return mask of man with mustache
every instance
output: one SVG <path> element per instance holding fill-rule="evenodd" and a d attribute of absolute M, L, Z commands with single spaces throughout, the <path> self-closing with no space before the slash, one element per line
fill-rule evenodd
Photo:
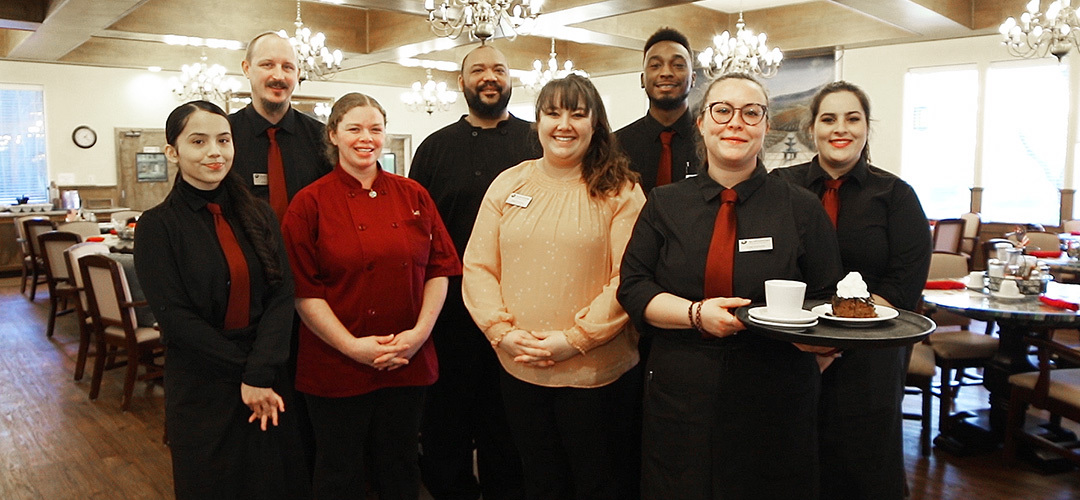
<path fill-rule="evenodd" d="M 318 120 L 291 107 L 290 100 L 299 82 L 298 58 L 289 41 L 274 32 L 263 32 L 249 42 L 245 59 L 241 63 L 244 74 L 250 80 L 251 104 L 229 116 L 234 140 L 235 155 L 233 169 L 251 189 L 256 196 L 268 201 L 280 220 L 290 200 L 299 190 L 331 171 L 333 167 L 323 153 L 324 126 Z"/>
<path fill-rule="evenodd" d="M 476 500 L 482 494 L 484 500 L 516 499 L 521 497 L 521 464 L 506 421 L 499 388 L 500 365 L 492 348 L 463 305 L 460 276 L 452 277 L 444 307 L 432 333 L 440 365 L 439 380 L 428 389 L 421 431 L 421 470 L 423 483 L 435 500 Z M 506 109 L 511 95 L 511 82 L 505 56 L 491 45 L 482 45 L 465 55 L 458 81 L 470 111 L 457 121 L 431 134 L 419 145 L 408 175 L 429 190 L 461 258 L 465 249 L 484 195 L 490 183 L 504 170 L 525 160 L 539 157 L 541 152 L 537 138 L 529 123 L 510 114 Z M 473 450 L 475 446 L 479 480 L 473 474 Z"/>
<path fill-rule="evenodd" d="M 615 132 L 623 150 L 631 160 L 631 168 L 641 175 L 641 184 L 647 195 L 654 187 L 677 181 L 697 173 L 700 161 L 697 157 L 694 139 L 696 132 L 693 115 L 689 111 L 688 97 L 694 82 L 692 51 L 685 35 L 671 28 L 664 27 L 655 32 L 645 43 L 641 84 L 649 100 L 649 109 L 644 117 Z"/>

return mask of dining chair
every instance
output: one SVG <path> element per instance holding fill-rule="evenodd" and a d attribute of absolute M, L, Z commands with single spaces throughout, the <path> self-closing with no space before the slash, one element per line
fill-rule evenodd
<path fill-rule="evenodd" d="M 48 285 L 50 306 L 46 336 L 52 338 L 56 320 L 58 316 L 72 312 L 73 308 L 68 308 L 68 301 L 74 302 L 78 293 L 65 264 L 63 252 L 71 246 L 82 242 L 81 236 L 75 233 L 60 231 L 51 231 L 38 235 L 39 247 L 42 251 L 42 257 L 46 279 Z M 61 303 L 65 309 L 61 311 Z"/>
<path fill-rule="evenodd" d="M 961 242 L 965 233 L 965 223 L 964 219 L 956 218 L 958 219 L 944 219 L 938 220 L 934 227 L 933 238 L 933 251 L 938 252 L 945 252 L 959 254 L 961 249 Z"/>
<path fill-rule="evenodd" d="M 75 221 L 71 222 L 65 222 L 57 225 L 57 230 L 70 232 L 78 234 L 84 238 L 92 237 L 101 235 L 101 229 L 97 222 L 91 221 Z"/>
<path fill-rule="evenodd" d="M 930 441 L 933 389 L 933 379 L 937 372 L 934 353 L 931 347 L 922 343 L 916 343 L 913 348 L 906 375 L 905 384 L 905 394 L 920 395 L 921 401 L 921 412 L 917 413 L 903 412 L 903 419 L 918 420 L 921 424 L 919 443 L 920 455 L 924 457 L 930 455 Z"/>
<path fill-rule="evenodd" d="M 1056 233 L 1044 232 L 1029 232 L 1025 234 L 1029 241 L 1027 248 L 1028 250 L 1057 251 L 1061 251 L 1061 242 L 1059 237 Z"/>
<path fill-rule="evenodd" d="M 146 304 L 132 301 L 125 274 L 120 263 L 103 255 L 85 255 L 78 260 L 80 266 L 94 328 L 94 337 L 97 355 L 95 360 L 89 397 L 95 400 L 99 393 L 107 356 L 102 355 L 110 344 L 122 349 L 126 359 L 126 372 L 121 410 L 125 411 L 129 408 L 135 381 L 160 378 L 163 374 L 163 365 L 155 363 L 155 359 L 163 353 L 160 331 L 152 327 L 137 327 L 134 308 Z M 137 375 L 139 364 L 147 368 L 143 375 Z"/>
<path fill-rule="evenodd" d="M 26 240 L 30 258 L 32 278 L 30 280 L 30 301 L 34 301 L 38 284 L 47 284 L 44 272 L 44 265 L 38 239 L 39 235 L 55 229 L 55 224 L 51 221 L 45 218 L 34 217 L 22 220 L 23 234 Z"/>
<path fill-rule="evenodd" d="M 107 255 L 111 252 L 106 244 L 98 242 L 84 242 L 72 246 L 64 251 L 65 263 L 69 274 L 72 278 L 77 295 L 75 303 L 80 335 L 79 344 L 74 376 L 75 381 L 81 380 L 83 375 L 92 337 L 93 326 L 90 319 L 88 305 L 80 267 L 77 259 L 87 255 L 95 254 L 102 255 Z"/>
<path fill-rule="evenodd" d="M 959 216 L 964 222 L 964 230 L 960 246 L 960 253 L 966 255 L 969 259 L 969 271 L 972 258 L 975 256 L 975 252 L 979 247 L 979 233 L 981 229 L 981 218 L 979 212 L 969 212 Z"/>
<path fill-rule="evenodd" d="M 1074 440 L 1070 445 L 1055 442 L 1040 434 L 1027 432 L 1024 428 L 1027 405 L 1048 411 L 1052 417 L 1063 418 L 1080 423 L 1080 368 L 1061 368 L 1067 363 L 1073 366 L 1080 365 L 1080 351 L 1051 339 L 1029 338 L 1024 339 L 1038 350 L 1038 371 L 1015 374 L 1008 378 L 1011 390 L 1004 446 L 1004 458 L 1007 465 L 1015 459 L 1018 440 L 1060 455 L 1077 465 L 1080 465 L 1080 448 Z"/>
<path fill-rule="evenodd" d="M 29 240 L 25 238 L 24 221 L 32 219 L 42 219 L 42 217 L 32 216 L 22 216 L 14 219 L 14 226 L 17 244 L 18 244 L 22 258 L 21 262 L 20 293 L 25 293 L 28 279 L 32 276 L 33 268 L 33 262 L 29 246 Z"/>
<path fill-rule="evenodd" d="M 1062 232 L 1069 233 L 1080 232 L 1080 219 L 1071 219 L 1063 221 Z"/>
<path fill-rule="evenodd" d="M 924 342 L 930 346 L 934 353 L 935 365 L 942 370 L 939 386 L 939 431 L 943 431 L 947 428 L 953 402 L 960 388 L 967 385 L 981 385 L 982 378 L 966 372 L 967 368 L 982 368 L 998 349 L 999 340 L 991 335 L 968 331 L 969 319 L 959 315 L 945 311 L 935 311 L 924 306 L 923 310 L 929 313 L 938 326 L 960 325 L 961 331 L 934 331 Z M 933 252 L 931 259 L 931 264 L 928 280 L 956 279 L 964 276 L 967 272 L 965 260 L 961 255 L 942 252 Z"/>

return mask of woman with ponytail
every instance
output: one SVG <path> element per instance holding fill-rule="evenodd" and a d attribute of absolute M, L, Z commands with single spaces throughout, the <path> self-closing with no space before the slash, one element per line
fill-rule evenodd
<path fill-rule="evenodd" d="M 293 414 L 287 412 L 293 392 L 285 375 L 293 312 L 293 283 L 281 235 L 270 207 L 252 196 L 237 175 L 230 172 L 233 156 L 232 136 L 227 116 L 217 105 L 204 101 L 191 101 L 176 108 L 167 119 L 165 154 L 180 167 L 175 184 L 165 201 L 142 214 L 137 231 L 135 261 L 138 277 L 160 326 L 167 353 L 165 364 L 166 425 L 173 462 L 175 496 L 179 499 L 226 498 L 305 498 L 310 496 Z"/>

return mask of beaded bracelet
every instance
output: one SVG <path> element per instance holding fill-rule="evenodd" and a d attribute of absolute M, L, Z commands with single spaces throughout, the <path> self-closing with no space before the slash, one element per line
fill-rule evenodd
<path fill-rule="evenodd" d="M 694 316 L 693 311 L 694 307 L 698 302 L 691 302 L 688 307 L 688 320 L 691 327 L 698 328 L 694 320 Z"/>
<path fill-rule="evenodd" d="M 697 307 L 694 326 L 700 332 L 704 334 L 708 333 L 704 328 L 702 322 L 701 316 L 701 312 L 703 305 L 704 300 L 697 302 Z"/>

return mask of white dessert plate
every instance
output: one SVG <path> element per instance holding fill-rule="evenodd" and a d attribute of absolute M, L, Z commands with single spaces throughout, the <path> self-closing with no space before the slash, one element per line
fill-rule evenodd
<path fill-rule="evenodd" d="M 800 326 L 812 322 L 816 322 L 818 315 L 810 311 L 804 310 L 799 310 L 797 315 L 793 316 L 781 316 L 769 314 L 767 306 L 750 308 L 746 313 L 753 319 L 776 323 L 792 324 Z"/>
<path fill-rule="evenodd" d="M 875 310 L 878 316 L 873 318 L 854 318 L 840 317 L 832 315 L 832 308 L 831 304 L 827 303 L 812 308 L 811 311 L 815 313 L 821 318 L 841 323 L 862 324 L 873 323 L 886 320 L 893 319 L 899 316 L 899 312 L 892 308 L 875 304 Z"/>
<path fill-rule="evenodd" d="M 778 328 L 793 331 L 802 331 L 818 325 L 818 320 L 815 319 L 808 323 L 800 323 L 796 324 L 790 323 L 782 323 L 763 320 L 752 317 L 749 317 L 751 321 L 756 324 Z"/>

